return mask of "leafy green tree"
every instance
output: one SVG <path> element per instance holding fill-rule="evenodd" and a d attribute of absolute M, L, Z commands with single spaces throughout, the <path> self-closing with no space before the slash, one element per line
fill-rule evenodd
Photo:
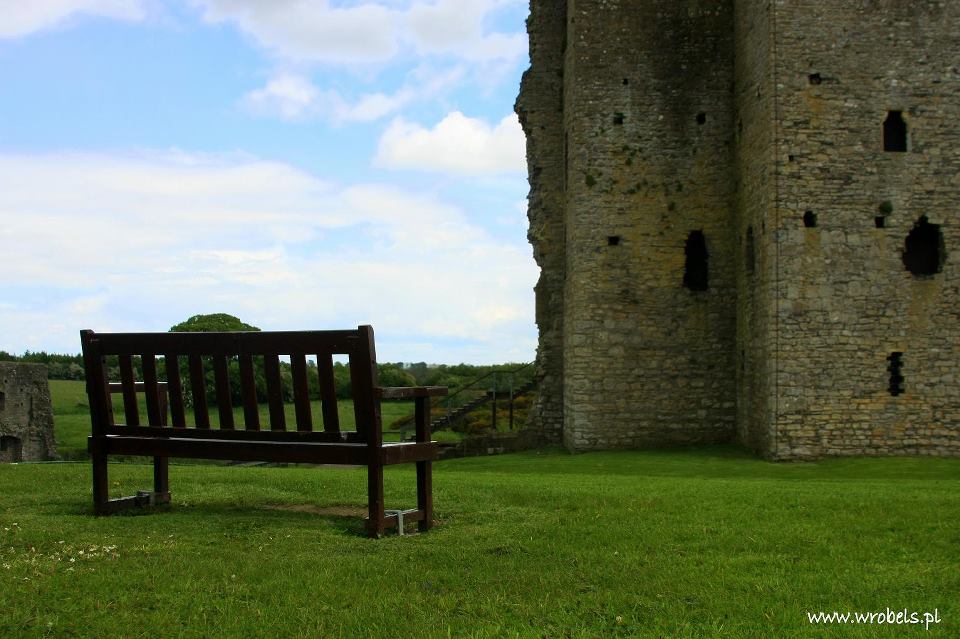
<path fill-rule="evenodd" d="M 219 332 L 236 331 L 241 332 L 260 331 L 261 329 L 246 323 L 234 316 L 224 313 L 194 315 L 185 321 L 170 327 L 169 332 Z"/>

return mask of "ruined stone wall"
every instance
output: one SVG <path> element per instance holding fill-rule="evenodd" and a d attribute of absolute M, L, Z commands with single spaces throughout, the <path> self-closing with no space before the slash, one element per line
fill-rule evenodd
<path fill-rule="evenodd" d="M 739 441 L 763 454 L 767 454 L 773 444 L 776 403 L 776 341 L 777 257 L 775 204 L 778 181 L 775 115 L 775 58 L 773 44 L 773 23 L 767 0 L 738 0 L 736 4 L 735 49 L 736 155 L 738 193 L 736 226 L 737 240 L 737 338 L 735 346 L 737 361 L 737 427 Z"/>
<path fill-rule="evenodd" d="M 565 444 L 573 450 L 631 447 L 655 444 L 723 441 L 734 436 L 735 404 L 735 264 L 733 137 L 733 4 L 706 0 L 569 0 L 565 66 L 566 196 L 566 253 L 563 331 Z M 684 287 L 685 247 L 693 231 L 703 233 L 708 253 L 709 277 L 706 291 Z"/>
<path fill-rule="evenodd" d="M 543 273 L 537 288 L 541 397 L 533 418 L 548 439 L 581 450 L 728 440 L 733 434 L 768 458 L 789 459 L 848 454 L 960 454 L 960 275 L 956 267 L 960 234 L 960 3 L 932 0 L 533 0 L 530 22 L 532 68 L 525 76 L 518 108 L 527 135 L 531 185 L 530 238 Z M 905 239 L 924 218 L 926 232 L 936 227 L 939 273 L 914 275 L 904 266 Z M 706 239 L 710 282 L 704 291 L 685 285 L 685 249 L 693 231 Z M 890 112 L 902 112 L 908 130 L 906 151 L 884 150 L 884 123 Z M 888 370 L 894 353 L 903 381 Z"/>
<path fill-rule="evenodd" d="M 559 444 L 563 438 L 563 294 L 565 261 L 564 232 L 564 199 L 563 62 L 566 32 L 566 1 L 556 0 L 551 2 L 532 2 L 528 26 L 530 45 L 531 69 L 524 74 L 518 99 L 515 107 L 526 135 L 529 183 L 529 229 L 528 234 L 541 275 L 536 287 L 536 320 L 539 330 L 537 361 L 538 398 L 529 415 L 528 429 L 538 433 L 546 443 Z"/>
<path fill-rule="evenodd" d="M 779 458 L 841 454 L 960 454 L 960 272 L 956 258 L 960 251 L 960 3 L 929 0 L 838 0 L 811 2 L 780 0 L 774 3 L 775 73 L 777 85 L 778 151 L 777 227 L 771 230 L 779 238 L 778 361 L 779 407 L 770 455 Z M 906 270 L 903 260 L 905 239 L 922 215 L 941 228 L 946 256 L 940 273 L 919 278 Z M 907 152 L 884 152 L 884 122 L 890 110 L 902 111 L 908 128 Z M 891 395 L 888 356 L 902 352 L 903 394 Z"/>
<path fill-rule="evenodd" d="M 40 364 L 0 362 L 0 462 L 41 461 L 56 458 L 52 411 L 46 367 Z"/>

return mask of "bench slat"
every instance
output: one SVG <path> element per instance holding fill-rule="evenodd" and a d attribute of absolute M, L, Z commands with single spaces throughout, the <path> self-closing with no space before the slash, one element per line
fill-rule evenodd
<path fill-rule="evenodd" d="M 199 354 L 190 354 L 188 357 L 195 422 L 197 428 L 210 429 L 209 415 L 206 398 L 206 389 L 205 376 L 203 362 Z"/>
<path fill-rule="evenodd" d="M 324 430 L 329 433 L 340 433 L 340 427 L 334 375 L 333 359 L 331 355 L 318 355 L 318 372 L 322 414 Z"/>
<path fill-rule="evenodd" d="M 160 397 L 157 375 L 156 356 L 151 353 L 144 353 L 142 356 L 142 362 L 144 385 L 144 389 L 146 400 L 148 422 L 152 425 L 159 425 L 163 424 L 163 419 L 161 414 Z"/>
<path fill-rule="evenodd" d="M 329 331 L 232 332 L 202 333 L 100 333 L 96 334 L 103 355 L 138 355 L 144 351 L 185 354 L 194 353 L 206 355 L 249 355 L 288 354 L 294 352 L 302 352 L 314 354 L 350 354 L 363 346 L 357 330 L 333 330 Z"/>
<path fill-rule="evenodd" d="M 306 356 L 302 353 L 296 353 L 290 355 L 293 385 L 297 430 L 303 432 L 311 432 L 313 427 L 307 376 Z"/>
<path fill-rule="evenodd" d="M 164 355 L 165 360 L 172 425 L 176 428 L 185 428 L 186 426 L 182 384 L 177 354 L 168 353 Z"/>
<path fill-rule="evenodd" d="M 139 425 L 139 410 L 136 395 L 134 374 L 131 355 L 121 355 L 119 358 L 119 365 L 122 388 L 122 392 L 126 424 L 134 426 Z"/>
<path fill-rule="evenodd" d="M 362 443 L 355 433 L 332 434 L 319 431 L 306 432 L 292 431 L 271 431 L 267 430 L 251 431 L 239 429 L 229 430 L 188 428 L 176 429 L 165 427 L 140 426 L 134 427 L 119 425 L 111 427 L 106 430 L 106 434 L 121 436 L 136 436 L 162 438 L 210 439 L 287 442 Z"/>
<path fill-rule="evenodd" d="M 303 441 L 266 441 L 217 438 L 216 430 L 208 431 L 209 438 L 183 437 L 181 433 L 192 431 L 178 431 L 171 437 L 108 435 L 102 438 L 108 454 L 146 455 L 168 457 L 249 461 L 367 465 L 390 465 L 436 459 L 437 447 L 436 442 L 418 443 L 386 444 L 381 448 L 371 448 L 363 443 L 350 443 Z M 224 431 L 233 435 L 243 431 Z M 267 431 L 261 431 L 260 435 L 266 435 Z"/>
<path fill-rule="evenodd" d="M 250 355 L 239 355 L 239 363 L 241 383 L 241 392 L 244 411 L 245 430 L 260 431 L 260 420 L 256 389 L 255 374 L 253 362 L 253 357 Z"/>
<path fill-rule="evenodd" d="M 234 429 L 234 418 L 231 400 L 231 391 L 228 373 L 226 356 L 220 355 L 214 355 L 213 359 L 217 405 L 220 421 L 220 429 Z"/>
<path fill-rule="evenodd" d="M 282 383 L 280 373 L 278 354 L 264 355 L 264 368 L 267 385 L 267 391 L 270 415 L 271 430 L 278 431 L 282 431 L 286 430 L 286 423 L 283 402 Z"/>

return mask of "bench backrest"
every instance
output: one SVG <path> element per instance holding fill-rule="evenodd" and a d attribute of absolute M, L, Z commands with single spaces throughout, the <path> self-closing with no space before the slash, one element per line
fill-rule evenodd
<path fill-rule="evenodd" d="M 98 333 L 88 330 L 80 331 L 94 435 L 125 433 L 262 439 L 268 441 L 284 440 L 309 441 L 361 441 L 378 445 L 383 440 L 378 403 L 373 396 L 377 381 L 373 328 L 362 325 L 355 330 L 279 332 L 161 333 Z M 356 431 L 342 432 L 338 415 L 333 359 L 335 355 L 348 355 Z M 109 356 L 118 357 L 125 422 L 117 424 L 113 413 L 107 364 Z M 295 411 L 295 429 L 289 428 L 285 414 L 280 356 L 289 356 Z M 229 361 L 235 360 L 239 369 L 239 393 L 243 410 L 243 425 L 235 424 Z M 319 375 L 322 429 L 316 427 L 309 396 L 308 374 Z M 207 374 L 211 369 L 220 429 L 211 429 L 207 402 Z M 269 417 L 262 425 L 257 401 L 256 372 L 264 374 Z M 195 428 L 187 427 L 185 389 L 191 392 Z M 148 424 L 141 424 L 136 393 L 143 392 Z M 169 419 L 165 419 L 160 385 L 165 381 L 169 402 Z M 141 359 L 143 379 L 140 383 L 134 375 L 134 357 Z M 165 380 L 158 376 L 158 358 L 164 358 Z M 316 361 L 316 370 L 307 364 L 308 358 Z"/>

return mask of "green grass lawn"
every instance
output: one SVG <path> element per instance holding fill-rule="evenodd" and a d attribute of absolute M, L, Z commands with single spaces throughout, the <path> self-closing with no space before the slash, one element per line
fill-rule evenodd
<path fill-rule="evenodd" d="M 570 455 L 554 452 L 453 460 L 437 463 L 434 482 L 439 527 L 425 535 L 366 540 L 359 516 L 345 516 L 365 504 L 364 470 L 333 468 L 267 468 L 172 465 L 173 505 L 145 516 L 92 517 L 89 468 L 86 464 L 0 466 L 0 637 L 269 636 L 332 637 L 958 637 L 960 627 L 960 459 L 842 459 L 800 464 L 767 464 L 729 447 L 686 450 Z M 888 609 L 938 612 L 942 622 L 929 628 L 880 625 L 812 626 L 806 611 L 880 611 Z M 413 469 L 393 467 L 385 473 L 389 508 L 414 505 Z M 150 485 L 149 465 L 112 464 L 112 490 L 119 496 Z"/>
<path fill-rule="evenodd" d="M 91 428 L 87 397 L 84 382 L 59 380 L 50 380 L 51 400 L 54 414 L 55 432 L 59 455 L 65 459 L 78 459 L 86 457 L 87 438 L 90 434 Z M 383 401 L 381 405 L 382 422 L 387 430 L 393 421 L 413 413 L 413 401 Z M 355 430 L 355 423 L 352 400 L 340 400 L 337 405 L 342 430 Z M 322 429 L 320 401 L 314 401 L 311 406 L 315 429 Z M 293 403 L 285 405 L 285 412 L 288 428 L 295 429 L 296 419 Z M 121 395 L 113 396 L 114 410 L 119 420 L 123 420 L 123 407 Z M 455 433 L 440 432 L 433 438 L 440 441 L 459 440 Z M 243 424 L 243 409 L 238 407 L 233 410 L 235 422 L 240 429 Z M 209 411 L 212 427 L 219 425 L 219 415 L 215 406 L 211 406 Z M 266 425 L 269 420 L 269 408 L 263 403 L 260 407 L 261 423 Z M 139 394 L 142 422 L 146 423 L 146 409 L 142 394 Z M 187 408 L 187 424 L 193 424 L 193 413 Z M 399 435 L 388 435 L 384 438 L 389 441 L 397 439 Z"/>

